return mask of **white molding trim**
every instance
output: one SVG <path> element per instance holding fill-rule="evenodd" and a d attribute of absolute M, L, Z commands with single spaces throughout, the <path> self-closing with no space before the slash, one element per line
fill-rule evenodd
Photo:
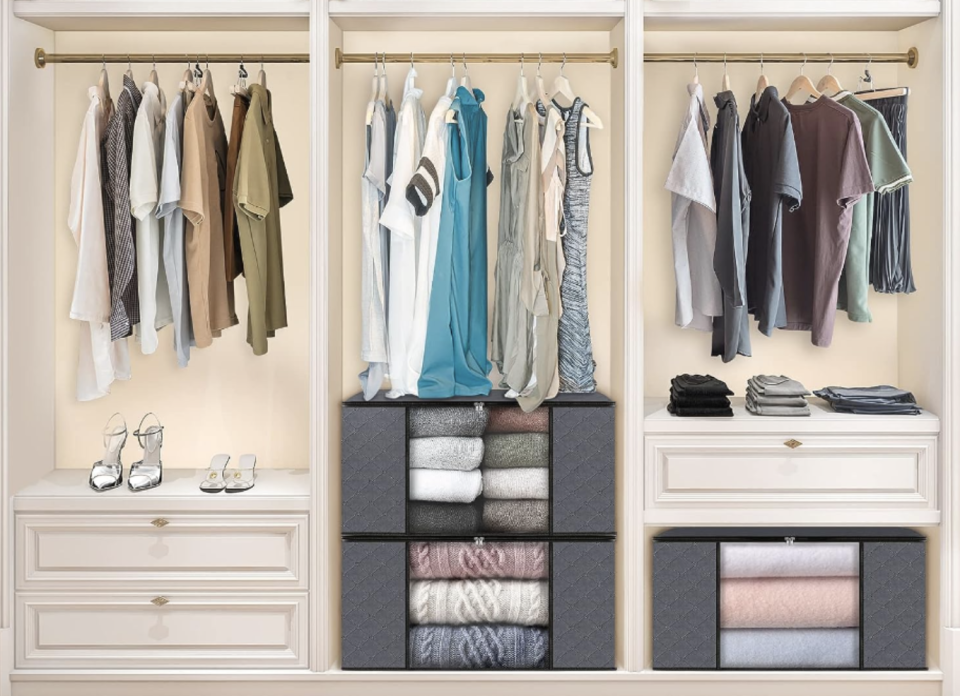
<path fill-rule="evenodd" d="M 9 412 L 8 391 L 8 329 L 9 313 L 8 309 L 9 221 L 9 117 L 10 67 L 12 63 L 11 30 L 12 13 L 11 0 L 0 0 L 0 629 L 12 626 L 11 616 L 13 584 L 12 579 L 12 514 L 10 501 L 9 480 L 10 461 L 9 457 L 8 416 Z"/>
<path fill-rule="evenodd" d="M 14 15 L 29 21 L 46 19 L 83 18 L 182 18 L 221 17 L 225 18 L 254 17 L 307 18 L 310 14 L 311 0 L 143 0 L 136 2 L 124 0 L 12 0 Z"/>
<path fill-rule="evenodd" d="M 563 17 L 622 17 L 625 13 L 625 8 L 637 2 L 625 0 L 457 0 L 421 0 L 417 2 L 398 2 L 394 0 L 327 0 L 331 17 L 418 17 L 425 18 L 448 17 L 530 17 L 543 16 L 552 18 Z"/>

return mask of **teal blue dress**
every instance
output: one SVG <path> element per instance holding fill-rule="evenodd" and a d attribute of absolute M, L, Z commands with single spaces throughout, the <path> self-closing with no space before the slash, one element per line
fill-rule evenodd
<path fill-rule="evenodd" d="M 492 366 L 487 356 L 487 244 L 486 189 L 490 181 L 486 158 L 487 118 L 481 107 L 484 96 L 480 90 L 469 91 L 460 86 L 450 108 L 457 112 L 456 122 L 448 125 L 447 161 L 442 194 L 442 209 L 423 363 L 418 389 L 420 398 L 488 395 L 492 386 L 488 376 Z"/>

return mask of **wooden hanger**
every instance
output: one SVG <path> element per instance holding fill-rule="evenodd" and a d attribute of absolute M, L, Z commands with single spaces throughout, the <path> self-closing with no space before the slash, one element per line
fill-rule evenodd
<path fill-rule="evenodd" d="M 555 100 L 558 95 L 562 95 L 572 103 L 576 100 L 576 96 L 569 81 L 564 74 L 564 70 L 566 63 L 566 56 L 564 52 L 560 72 L 554 82 L 553 87 L 554 93 L 552 98 Z M 588 106 L 584 105 L 582 111 L 583 116 L 586 118 L 584 125 L 589 128 L 603 129 L 604 127 L 602 122 L 599 118 Z"/>
<path fill-rule="evenodd" d="M 832 73 L 832 69 L 834 64 L 834 59 L 831 53 L 831 60 L 826 73 L 816 85 L 817 90 L 824 94 L 834 96 L 844 91 L 843 87 Z"/>
<path fill-rule="evenodd" d="M 238 69 L 238 78 L 236 84 L 231 87 L 231 93 L 235 96 L 239 95 L 244 97 L 248 96 L 248 92 L 246 79 L 249 75 L 244 64 L 242 55 Z"/>
<path fill-rule="evenodd" d="M 524 71 L 524 56 L 521 52 L 520 69 L 515 96 L 511 106 L 513 110 L 519 110 L 524 106 L 532 102 L 526 77 Z"/>
<path fill-rule="evenodd" d="M 760 57 L 760 75 L 757 84 L 755 99 L 758 102 L 766 88 L 769 87 L 769 81 L 766 75 L 765 76 L 763 55 L 761 52 Z"/>
<path fill-rule="evenodd" d="M 159 87 L 159 80 L 156 67 L 155 55 L 153 59 L 152 69 L 149 75 L 148 80 L 158 87 Z"/>
<path fill-rule="evenodd" d="M 870 57 L 864 71 L 864 76 L 858 80 L 858 90 L 854 95 L 863 101 L 869 101 L 883 98 L 908 96 L 910 92 L 909 87 L 900 87 L 877 90 L 875 86 L 869 69 L 873 59 Z M 871 88 L 867 90 L 861 90 L 862 85 L 865 81 Z"/>
<path fill-rule="evenodd" d="M 731 91 L 731 82 L 728 74 L 727 65 L 727 60 L 726 53 L 724 53 L 723 74 L 721 87 L 721 91 Z"/>
<path fill-rule="evenodd" d="M 257 80 L 260 85 L 265 89 L 267 89 L 267 77 L 264 68 L 263 58 L 261 55 L 260 68 Z"/>
<path fill-rule="evenodd" d="M 109 83 L 109 77 L 105 61 L 105 57 L 103 57 L 103 62 L 97 86 L 97 93 L 101 108 L 104 112 L 108 111 L 111 103 L 111 99 Z"/>
<path fill-rule="evenodd" d="M 792 83 L 784 99 L 789 102 L 792 98 L 802 91 L 805 91 L 816 99 L 819 99 L 822 95 L 811 81 L 809 77 L 805 76 L 803 72 L 807 62 L 806 56 L 804 53 L 804 61 L 800 69 L 800 74 Z"/>

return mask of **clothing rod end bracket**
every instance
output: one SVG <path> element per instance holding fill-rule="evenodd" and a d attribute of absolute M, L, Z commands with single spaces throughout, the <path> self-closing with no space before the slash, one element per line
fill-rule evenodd
<path fill-rule="evenodd" d="M 335 68 L 340 69 L 343 63 L 343 54 L 341 48 L 337 47 L 335 50 Z"/>
<path fill-rule="evenodd" d="M 44 49 L 39 47 L 35 50 L 34 59 L 35 65 L 39 70 L 45 67 L 47 63 L 46 60 L 46 53 Z"/>
<path fill-rule="evenodd" d="M 617 47 L 614 47 L 610 53 L 610 63 L 613 68 L 616 69 L 619 67 L 619 51 Z"/>
<path fill-rule="evenodd" d="M 908 59 L 907 64 L 910 69 L 914 69 L 918 66 L 919 60 L 919 50 L 915 47 L 911 47 L 907 52 Z"/>

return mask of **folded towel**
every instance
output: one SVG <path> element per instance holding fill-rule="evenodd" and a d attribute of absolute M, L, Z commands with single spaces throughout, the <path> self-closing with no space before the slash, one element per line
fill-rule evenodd
<path fill-rule="evenodd" d="M 842 628 L 859 626 L 859 577 L 801 577 L 797 578 L 726 578 L 720 582 L 720 612 L 722 628 Z"/>
<path fill-rule="evenodd" d="M 414 468 L 440 469 L 451 470 L 468 471 L 478 468 L 484 456 L 484 443 L 482 438 L 454 437 L 426 437 L 424 438 L 414 438 L 409 441 L 409 467 Z"/>
<path fill-rule="evenodd" d="M 490 532 L 519 533 L 548 533 L 549 502 L 545 500 L 485 500 L 483 506 L 483 530 Z"/>
<path fill-rule="evenodd" d="M 539 408 L 529 413 L 523 412 L 520 408 L 512 407 L 496 407 L 490 409 L 489 422 L 487 428 L 487 433 L 527 433 L 532 432 L 545 433 L 549 432 L 549 408 Z"/>
<path fill-rule="evenodd" d="M 821 543 L 797 542 L 792 544 L 776 543 L 725 542 L 720 544 L 721 578 L 807 577 L 859 577 L 859 543 Z"/>
<path fill-rule="evenodd" d="M 708 408 L 713 407 L 725 408 L 730 406 L 730 400 L 725 396 L 719 395 L 713 396 L 695 395 L 679 395 L 671 386 L 670 393 L 670 399 L 673 404 L 688 407 L 704 407 Z"/>
<path fill-rule="evenodd" d="M 723 381 L 709 375 L 694 375 L 684 374 L 676 377 L 671 380 L 671 385 L 677 394 L 684 395 L 718 396 L 730 396 L 734 394 Z"/>
<path fill-rule="evenodd" d="M 409 578 L 414 579 L 469 579 L 473 578 L 544 579 L 548 577 L 548 557 L 547 544 L 540 542 L 498 542 L 494 541 L 479 546 L 471 542 L 409 542 Z"/>
<path fill-rule="evenodd" d="M 483 486 L 485 493 L 485 498 L 490 499 L 519 500 L 526 499 L 545 500 L 549 499 L 549 468 L 511 468 L 509 469 L 483 469 Z"/>
<path fill-rule="evenodd" d="M 418 534 L 473 535 L 481 530 L 482 510 L 481 504 L 468 504 L 421 502 L 410 501 L 408 505 L 408 532 Z"/>
<path fill-rule="evenodd" d="M 791 379 L 785 376 L 763 375 L 756 375 L 748 379 L 748 386 L 752 387 L 759 393 L 768 396 L 805 396 L 811 394 L 800 382 Z"/>
<path fill-rule="evenodd" d="M 540 669 L 546 668 L 546 656 L 549 639 L 547 630 L 539 628 L 496 625 L 441 626 L 412 626 L 409 631 L 409 667 L 416 669 Z"/>
<path fill-rule="evenodd" d="M 720 664 L 721 668 L 746 669 L 839 669 L 859 667 L 859 628 L 847 629 L 726 629 L 720 631 Z"/>
<path fill-rule="evenodd" d="M 782 416 L 795 417 L 810 416 L 811 412 L 808 404 L 804 403 L 804 406 L 791 406 L 769 405 L 759 404 L 748 394 L 745 404 L 746 409 L 751 413 L 761 416 Z"/>
<path fill-rule="evenodd" d="M 752 400 L 758 404 L 764 406 L 804 407 L 808 405 L 807 399 L 802 396 L 769 396 L 756 391 L 752 386 L 748 386 L 746 394 L 748 400 Z"/>
<path fill-rule="evenodd" d="M 526 626 L 547 626 L 549 621 L 548 582 L 524 580 L 420 580 L 411 582 L 409 592 L 409 619 L 412 624 L 437 624 L 460 625 L 484 623 L 502 623 Z"/>
<path fill-rule="evenodd" d="M 549 463 L 549 435 L 545 433 L 509 433 L 507 434 L 488 434 L 483 437 L 484 444 L 483 467 L 488 468 L 537 467 L 547 467 Z"/>
<path fill-rule="evenodd" d="M 413 501 L 424 501 L 458 503 L 471 503 L 479 496 L 483 489 L 483 478 L 479 470 L 469 471 L 456 471 L 425 469 L 410 469 L 409 474 L 409 499 Z"/>
<path fill-rule="evenodd" d="M 486 428 L 490 412 L 480 404 L 466 406 L 412 407 L 408 409 L 408 430 L 411 438 L 448 436 L 463 437 L 478 437 L 482 436 Z"/>
<path fill-rule="evenodd" d="M 671 402 L 667 407 L 668 412 L 679 417 L 732 417 L 733 413 L 732 408 L 728 406 L 724 408 L 685 407 L 683 406 L 678 406 Z"/>

